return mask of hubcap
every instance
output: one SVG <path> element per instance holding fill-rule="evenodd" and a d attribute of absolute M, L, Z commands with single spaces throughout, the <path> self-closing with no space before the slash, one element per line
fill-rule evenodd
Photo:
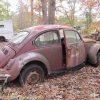
<path fill-rule="evenodd" d="M 40 75 L 39 71 L 35 70 L 31 71 L 27 74 L 26 79 L 26 83 L 31 84 L 32 84 L 36 83 L 40 81 Z"/>

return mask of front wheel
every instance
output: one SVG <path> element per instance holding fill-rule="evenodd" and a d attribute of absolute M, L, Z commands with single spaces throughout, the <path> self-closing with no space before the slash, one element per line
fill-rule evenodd
<path fill-rule="evenodd" d="M 19 81 L 22 87 L 25 83 L 28 84 L 33 84 L 40 83 L 44 81 L 44 72 L 42 68 L 38 65 L 33 64 L 35 65 L 30 65 L 25 68 L 21 73 L 19 79 Z"/>
<path fill-rule="evenodd" d="M 100 64 L 100 52 L 98 52 L 97 57 L 97 63 L 95 65 L 97 68 Z"/>

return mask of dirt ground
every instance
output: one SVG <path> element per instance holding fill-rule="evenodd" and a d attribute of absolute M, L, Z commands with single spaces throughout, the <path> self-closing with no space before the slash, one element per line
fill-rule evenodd
<path fill-rule="evenodd" d="M 70 70 L 64 73 L 62 73 L 58 75 L 53 75 L 46 77 L 44 82 L 40 84 L 32 85 L 25 85 L 22 89 L 18 83 L 19 82 L 11 82 L 11 83 L 10 87 L 7 87 L 4 91 L 4 93 L 1 92 L 0 95 L 0 100 L 100 100 L 100 66 L 96 68 L 93 68 L 95 67 L 88 65 L 84 65 L 86 66 L 80 66 Z M 2 48 L 2 46 L 6 44 L 6 42 L 1 42 L 0 44 L 0 48 Z"/>

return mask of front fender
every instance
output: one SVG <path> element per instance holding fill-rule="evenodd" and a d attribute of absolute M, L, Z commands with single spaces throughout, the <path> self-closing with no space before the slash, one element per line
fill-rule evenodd
<path fill-rule="evenodd" d="M 88 57 L 91 64 L 96 64 L 97 62 L 97 54 L 100 49 L 100 44 L 97 43 L 92 46 L 91 47 L 88 53 Z"/>
<path fill-rule="evenodd" d="M 24 66 L 29 62 L 34 61 L 39 61 L 43 63 L 44 63 L 44 64 L 46 67 L 48 71 L 48 75 L 49 74 L 51 73 L 50 66 L 50 65 L 47 59 L 42 55 L 38 53 L 32 52 L 28 53 L 26 53 L 19 56 L 14 59 L 15 60 L 13 65 L 12 66 L 10 70 L 7 70 L 8 65 L 12 65 L 10 64 L 6 65 L 4 69 L 4 70 L 6 74 L 10 74 L 11 76 L 11 80 L 13 80 L 19 75 L 21 70 L 23 67 Z"/>

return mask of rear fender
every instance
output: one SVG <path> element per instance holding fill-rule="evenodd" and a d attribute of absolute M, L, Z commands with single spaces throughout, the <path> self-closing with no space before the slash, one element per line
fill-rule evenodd
<path fill-rule="evenodd" d="M 88 57 L 91 64 L 96 64 L 97 62 L 97 54 L 100 49 L 100 44 L 97 43 L 92 46 L 91 47 L 88 53 Z"/>
<path fill-rule="evenodd" d="M 17 57 L 11 61 L 5 66 L 4 70 L 6 74 L 10 74 L 11 76 L 11 80 L 14 80 L 16 77 L 17 79 L 17 77 L 20 73 L 21 69 L 28 63 L 34 61 L 39 61 L 43 63 L 44 63 L 44 64 L 46 67 L 48 71 L 48 75 L 49 74 L 51 73 L 50 66 L 50 65 L 47 59 L 42 55 L 38 53 L 32 52 L 28 53 L 26 53 L 21 55 Z M 11 69 L 7 70 L 8 65 L 10 67 L 12 65 Z M 12 62 L 13 64 L 13 65 L 9 63 Z"/>
<path fill-rule="evenodd" d="M 22 56 L 22 60 L 21 60 L 24 67 L 27 63 L 28 63 L 32 61 L 39 61 L 43 63 L 46 67 L 48 71 L 49 75 L 51 73 L 50 66 L 50 65 L 47 59 L 42 55 L 38 53 L 29 53 L 25 55 L 24 58 Z M 22 69 L 22 68 L 21 67 L 21 69 Z"/>

